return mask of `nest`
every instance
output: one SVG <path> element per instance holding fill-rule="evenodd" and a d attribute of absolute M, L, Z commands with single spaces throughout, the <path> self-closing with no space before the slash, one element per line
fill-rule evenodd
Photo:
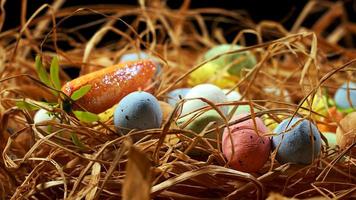
<path fill-rule="evenodd" d="M 308 96 L 313 96 L 327 91 L 332 96 L 337 87 L 347 80 L 355 80 L 356 53 L 352 48 L 356 25 L 348 20 L 343 3 L 324 1 L 310 1 L 289 31 L 277 22 L 266 21 L 256 24 L 242 13 L 215 8 L 189 9 L 189 0 L 184 1 L 178 9 L 171 9 L 164 2 L 158 1 L 147 2 L 141 1 L 139 6 L 112 5 L 108 6 L 62 7 L 64 0 L 58 0 L 52 5 L 43 5 L 27 19 L 25 8 L 22 13 L 22 27 L 0 33 L 0 146 L 2 154 L 0 161 L 0 194 L 2 199 L 151 199 L 264 199 L 311 198 L 355 198 L 356 164 L 352 157 L 344 158 L 353 146 L 345 150 L 323 146 L 321 156 L 309 166 L 291 164 L 279 165 L 274 159 L 274 153 L 264 167 L 256 173 L 245 173 L 231 169 L 220 149 L 211 145 L 211 141 L 199 135 L 187 138 L 186 131 L 173 126 L 178 107 L 160 129 L 130 132 L 131 135 L 139 135 L 141 139 L 134 143 L 128 135 L 121 136 L 116 133 L 111 119 L 104 122 L 83 123 L 60 108 L 55 109 L 65 123 L 55 123 L 33 124 L 34 111 L 21 107 L 18 102 L 46 107 L 40 102 L 56 102 L 60 101 L 53 93 L 53 88 L 49 88 L 38 79 L 34 55 L 41 55 L 45 66 L 49 66 L 51 58 L 57 54 L 60 61 L 60 77 L 63 83 L 71 79 L 65 71 L 72 70 L 85 74 L 118 62 L 120 56 L 129 51 L 133 52 L 142 49 L 158 57 L 163 63 L 163 73 L 154 92 L 155 96 L 162 100 L 171 89 L 187 86 L 187 75 L 204 64 L 197 62 L 205 50 L 222 43 L 237 43 L 247 47 L 230 53 L 252 51 L 259 60 L 253 69 L 243 71 L 243 76 L 231 90 L 239 89 L 245 100 L 228 103 L 232 105 L 249 105 L 258 107 L 259 111 L 251 114 L 258 116 L 270 116 L 277 122 L 282 121 L 278 116 L 295 116 Z M 266 94 L 262 89 L 267 86 L 276 86 L 289 92 L 291 103 L 274 94 Z M 70 20 L 95 16 L 94 21 L 70 27 L 64 25 Z M 171 144 L 163 142 L 166 135 L 177 135 L 179 143 Z M 303 22 L 312 15 L 319 17 L 311 26 L 305 27 Z M 54 131 L 48 134 L 40 127 L 52 125 Z M 190 151 L 199 151 L 199 155 L 189 156 Z M 309 118 L 314 111 L 310 110 L 304 117 Z M 94 34 L 85 32 L 94 29 Z M 107 37 L 115 39 L 106 42 Z M 335 20 L 341 22 L 335 26 Z"/>

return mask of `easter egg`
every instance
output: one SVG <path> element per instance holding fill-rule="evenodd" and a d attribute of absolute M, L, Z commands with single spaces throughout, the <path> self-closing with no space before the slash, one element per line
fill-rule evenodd
<path fill-rule="evenodd" d="M 100 70 L 81 76 L 66 83 L 62 88 L 61 91 L 69 97 L 82 88 L 86 86 L 91 86 L 90 90 L 82 97 L 74 102 L 79 105 L 80 105 L 88 111 L 97 114 L 102 113 L 116 104 L 125 96 L 132 92 L 142 89 L 143 90 L 148 89 L 152 83 L 157 66 L 151 61 L 145 60 L 143 61 L 120 63 L 116 65 L 104 68 Z M 78 108 L 74 104 L 73 108 Z"/>
<path fill-rule="evenodd" d="M 168 120 L 168 119 L 173 111 L 173 107 L 169 104 L 165 102 L 161 101 L 158 101 L 161 109 L 162 111 L 162 118 L 163 122 L 162 123 Z"/>
<path fill-rule="evenodd" d="M 215 122 L 219 124 L 222 123 L 222 119 L 216 110 L 210 110 L 206 111 L 197 117 L 195 119 L 195 115 L 200 111 L 193 113 L 190 112 L 196 111 L 208 105 L 207 103 L 199 99 L 192 99 L 193 98 L 202 98 L 206 99 L 215 104 L 219 103 L 223 103 L 226 101 L 226 97 L 223 91 L 218 87 L 214 85 L 210 84 L 202 84 L 192 88 L 185 97 L 185 99 L 191 99 L 186 101 L 183 106 L 181 114 L 182 117 L 178 120 L 178 124 L 181 125 L 189 120 L 194 117 L 194 120 L 187 125 L 186 128 L 191 130 L 199 134 L 210 122 Z M 225 115 L 227 114 L 227 107 L 225 106 L 221 107 L 217 108 Z"/>
<path fill-rule="evenodd" d="M 34 124 L 37 124 L 46 122 L 50 121 L 59 123 L 61 121 L 57 118 L 51 113 L 44 109 L 39 109 L 35 114 L 33 120 L 34 120 Z M 49 124 L 48 126 L 39 126 L 40 129 L 50 132 L 52 128 Z"/>
<path fill-rule="evenodd" d="M 174 110 L 172 106 L 169 104 L 165 102 L 161 101 L 159 101 L 160 106 L 162 111 L 162 117 L 163 119 L 162 124 L 166 123 L 173 111 Z M 178 143 L 179 142 L 179 138 L 176 135 L 172 134 L 167 134 L 164 140 L 164 143 L 170 145 L 174 145 Z M 173 128 L 177 129 L 178 128 L 174 121 L 172 123 L 171 121 L 170 127 Z"/>
<path fill-rule="evenodd" d="M 328 109 L 328 113 L 326 118 L 321 119 L 321 120 L 322 121 L 317 123 L 318 129 L 322 132 L 331 132 L 335 133 L 339 122 L 343 119 L 343 114 L 334 107 L 332 107 Z"/>
<path fill-rule="evenodd" d="M 115 105 L 105 111 L 101 113 L 98 114 L 99 118 L 99 119 L 101 122 L 105 122 L 109 120 L 112 116 L 113 118 L 113 115 L 115 111 L 115 109 L 117 105 Z"/>
<path fill-rule="evenodd" d="M 227 72 L 232 75 L 239 76 L 242 69 L 247 68 L 253 68 L 256 64 L 257 62 L 255 56 L 249 51 L 243 51 L 243 52 L 228 54 L 222 56 L 210 62 L 217 64 L 222 68 L 227 68 Z M 204 56 L 204 60 L 212 59 L 212 58 L 216 56 L 230 51 L 237 50 L 242 48 L 242 46 L 229 44 L 222 44 L 214 47 L 207 51 Z"/>
<path fill-rule="evenodd" d="M 315 111 L 314 112 L 321 114 L 319 115 L 313 113 L 311 114 L 311 118 L 318 121 L 322 120 L 323 116 L 327 116 L 328 112 L 328 101 L 326 96 L 315 95 L 313 99 L 310 97 L 305 101 L 303 102 L 302 107 L 306 108 L 308 110 L 302 109 L 299 110 L 300 113 L 304 115 L 309 115 L 309 110 Z M 314 101 L 311 101 L 312 100 Z"/>
<path fill-rule="evenodd" d="M 235 85 L 237 81 L 237 78 L 232 76 L 227 73 L 227 71 L 217 64 L 212 62 L 210 62 L 205 64 L 196 70 L 191 73 L 190 74 L 188 78 L 188 84 L 191 86 L 195 86 L 199 84 L 207 83 L 211 83 L 223 88 L 226 87 L 231 87 Z"/>
<path fill-rule="evenodd" d="M 291 98 L 289 93 L 286 89 L 282 89 L 277 87 L 272 87 L 271 86 L 263 88 L 263 90 L 266 94 L 271 95 L 273 96 L 275 100 L 281 100 L 287 102 L 291 102 Z M 275 99 L 276 98 L 278 99 Z"/>
<path fill-rule="evenodd" d="M 278 134 L 272 137 L 272 145 L 273 149 L 277 149 L 276 159 L 277 159 L 279 163 L 284 164 L 289 162 L 299 164 L 308 164 L 312 163 L 315 158 L 317 158 L 320 153 L 321 149 L 321 138 L 319 132 L 317 128 L 311 121 L 295 117 L 292 120 L 288 119 L 283 120 L 276 128 L 274 131 L 274 133 Z"/>
<path fill-rule="evenodd" d="M 345 83 L 337 89 L 337 90 L 334 97 L 336 105 L 340 108 L 343 109 L 347 109 L 351 108 L 356 109 L 356 83 L 354 82 L 348 82 L 350 83 Z"/>
<path fill-rule="evenodd" d="M 326 140 L 327 138 L 328 146 L 332 148 L 336 146 L 337 145 L 336 138 L 336 134 L 332 132 L 323 132 L 322 135 L 325 136 Z M 324 142 L 323 143 L 326 145 Z"/>
<path fill-rule="evenodd" d="M 227 89 L 223 89 L 223 91 L 225 94 L 227 98 L 227 101 L 239 101 L 243 98 L 242 97 L 240 93 L 236 91 L 232 91 L 229 93 L 227 93 L 231 90 Z"/>
<path fill-rule="evenodd" d="M 352 112 L 352 113 L 347 114 L 340 122 L 338 127 L 336 131 L 336 135 L 337 143 L 340 147 L 342 149 L 344 149 L 356 142 L 356 112 Z M 356 151 L 355 150 L 352 152 L 356 154 Z M 355 147 L 352 149 L 356 149 Z"/>
<path fill-rule="evenodd" d="M 122 130 L 122 132 L 127 133 L 127 131 L 120 128 L 125 128 L 129 130 L 134 129 L 142 130 L 155 128 L 159 128 L 162 122 L 162 111 L 159 103 L 157 99 L 152 95 L 146 92 L 141 91 L 137 91 L 129 94 L 122 99 L 118 104 L 115 110 L 114 115 L 114 122 L 115 126 L 118 130 Z"/>
<path fill-rule="evenodd" d="M 224 130 L 222 141 L 222 151 L 224 155 L 228 161 L 231 167 L 237 170 L 245 172 L 255 172 L 262 168 L 268 159 L 270 154 L 270 139 L 263 135 L 269 132 L 267 128 L 259 117 L 254 118 L 256 125 L 256 129 L 254 125 L 253 119 L 249 119 L 239 123 L 230 126 Z M 231 121 L 235 121 L 249 115 L 243 114 L 232 117 Z"/>
<path fill-rule="evenodd" d="M 175 106 L 178 101 L 184 98 L 186 94 L 190 91 L 190 88 L 180 88 L 173 90 L 168 93 L 167 96 L 167 103 L 173 106 Z"/>
<path fill-rule="evenodd" d="M 270 130 L 274 130 L 278 125 L 278 122 L 268 115 L 265 115 L 263 118 L 263 120 L 265 124 Z M 277 117 L 281 120 L 285 118 L 285 116 L 283 115 L 277 115 Z"/>

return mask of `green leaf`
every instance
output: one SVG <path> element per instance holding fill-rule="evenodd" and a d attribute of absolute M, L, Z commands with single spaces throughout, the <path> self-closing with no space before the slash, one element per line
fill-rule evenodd
<path fill-rule="evenodd" d="M 86 123 L 90 123 L 95 122 L 99 120 L 99 116 L 95 114 L 90 112 L 80 111 L 73 111 L 74 115 L 81 121 Z"/>
<path fill-rule="evenodd" d="M 41 57 L 38 55 L 37 54 L 35 61 L 36 70 L 39 77 L 42 82 L 48 86 L 50 87 L 53 85 L 50 82 L 47 71 L 46 70 L 43 66 L 42 64 Z"/>
<path fill-rule="evenodd" d="M 78 134 L 72 133 L 71 132 L 71 137 L 73 144 L 80 148 L 80 149 L 84 149 L 86 148 L 85 146 L 80 140 L 77 135 Z"/>
<path fill-rule="evenodd" d="M 29 111 L 37 110 L 40 108 L 36 106 L 35 106 L 24 101 L 18 101 L 15 103 L 18 108 L 24 110 L 31 110 Z"/>
<path fill-rule="evenodd" d="M 50 77 L 55 89 L 59 90 L 61 89 L 61 85 L 59 77 L 59 66 L 58 57 L 56 56 L 54 56 L 51 62 L 50 71 Z"/>
<path fill-rule="evenodd" d="M 73 93 L 71 96 L 71 99 L 75 101 L 81 98 L 90 91 L 90 90 L 92 86 L 90 85 L 87 85 L 83 86 L 74 92 Z"/>

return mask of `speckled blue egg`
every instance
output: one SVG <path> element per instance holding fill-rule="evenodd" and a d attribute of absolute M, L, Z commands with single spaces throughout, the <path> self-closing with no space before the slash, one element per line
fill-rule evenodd
<path fill-rule="evenodd" d="M 178 101 L 182 98 L 183 99 L 188 92 L 189 92 L 191 88 L 179 88 L 174 90 L 173 90 L 168 93 L 167 96 L 167 103 L 173 106 L 175 106 Z"/>
<path fill-rule="evenodd" d="M 290 118 L 284 120 L 276 127 L 274 131 L 277 135 L 272 137 L 272 146 L 275 150 L 278 146 L 276 158 L 281 165 L 285 163 L 308 164 L 312 163 L 315 158 L 317 158 L 320 153 L 321 149 L 321 137 L 319 132 L 317 128 L 311 121 L 295 117 L 290 121 Z M 292 130 L 285 131 L 290 128 Z"/>
<path fill-rule="evenodd" d="M 356 83 L 354 82 L 349 82 L 349 84 L 347 83 L 345 83 L 337 89 L 337 90 L 334 97 L 336 105 L 340 108 L 343 109 L 348 109 L 354 107 L 352 108 L 356 109 Z M 349 97 L 351 102 L 349 102 L 348 97 Z"/>
<path fill-rule="evenodd" d="M 120 61 L 120 62 L 124 62 L 135 61 L 144 59 L 146 60 L 148 59 L 155 63 L 157 67 L 156 74 L 157 76 L 161 71 L 161 63 L 159 59 L 146 53 L 142 51 L 140 51 L 138 52 L 128 53 L 121 56 Z"/>
<path fill-rule="evenodd" d="M 154 128 L 159 128 L 161 124 L 162 120 L 162 112 L 158 100 L 152 95 L 146 92 L 141 91 L 137 91 L 131 93 L 123 98 L 119 103 L 115 110 L 114 115 L 114 125 L 119 131 L 119 127 L 123 127 L 129 129 L 135 129 L 142 130 Z M 126 131 L 122 131 L 125 133 Z"/>

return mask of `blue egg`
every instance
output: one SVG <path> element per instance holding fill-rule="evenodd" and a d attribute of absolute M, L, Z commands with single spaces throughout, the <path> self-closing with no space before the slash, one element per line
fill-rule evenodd
<path fill-rule="evenodd" d="M 290 119 L 283 120 L 275 129 L 274 131 L 277 135 L 272 137 L 272 145 L 273 149 L 278 148 L 276 158 L 280 164 L 289 163 L 304 164 L 310 164 L 320 154 L 321 148 L 321 137 L 319 132 L 317 128 L 313 123 L 308 120 L 295 117 L 290 121 Z M 292 130 L 285 131 L 290 128 Z M 296 125 L 297 121 L 299 123 Z"/>
<path fill-rule="evenodd" d="M 162 120 L 162 112 L 158 100 L 152 95 L 146 92 L 138 91 L 131 93 L 123 98 L 119 103 L 116 108 L 114 114 L 114 125 L 119 131 L 119 127 L 130 129 L 135 129 L 142 130 L 155 128 L 159 128 L 161 124 Z M 127 133 L 127 130 L 122 132 Z"/>
<path fill-rule="evenodd" d="M 340 108 L 344 109 L 355 108 L 356 108 L 356 83 L 354 82 L 349 82 L 349 86 L 347 83 L 345 83 L 337 89 L 337 90 L 334 97 L 336 105 Z M 349 97 L 351 101 L 351 105 L 348 99 L 348 97 Z"/>
<path fill-rule="evenodd" d="M 167 94 L 167 103 L 173 106 L 175 106 L 178 101 L 182 98 L 184 98 L 187 93 L 189 92 L 191 88 L 180 88 L 173 90 Z"/>
<path fill-rule="evenodd" d="M 138 52 L 128 53 L 121 56 L 120 61 L 121 62 L 138 61 L 136 60 L 148 59 L 155 63 L 157 67 L 157 69 L 155 75 L 156 75 L 160 74 L 161 70 L 161 66 L 162 67 L 159 59 L 146 53 L 142 51 Z"/>

